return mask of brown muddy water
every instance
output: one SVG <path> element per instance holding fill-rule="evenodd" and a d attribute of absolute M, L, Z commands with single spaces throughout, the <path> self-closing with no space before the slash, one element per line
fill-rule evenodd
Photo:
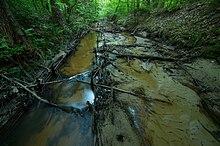
<path fill-rule="evenodd" d="M 132 91 L 138 94 L 147 96 L 153 101 L 148 101 L 142 98 L 122 93 L 118 93 L 117 100 L 127 105 L 127 111 L 130 115 L 133 121 L 134 126 L 138 131 L 140 136 L 151 145 L 156 146 L 174 146 L 178 145 L 197 146 L 219 146 L 220 144 L 217 138 L 220 129 L 207 114 L 202 108 L 200 103 L 201 99 L 197 93 L 192 89 L 173 79 L 164 69 L 166 66 L 173 67 L 174 63 L 170 62 L 150 61 L 149 60 L 145 61 L 137 59 L 128 59 L 116 59 L 115 64 L 118 69 L 112 66 L 108 68 L 112 75 L 113 80 L 119 83 L 117 87 L 128 91 Z M 155 50 L 151 48 L 158 49 L 155 46 L 155 42 L 142 38 L 125 34 L 121 34 L 117 37 L 107 33 L 106 36 L 111 37 L 108 43 L 117 45 L 127 43 L 144 45 L 145 47 L 114 48 L 112 51 L 122 53 L 140 55 L 161 55 Z M 220 78 L 219 73 L 220 67 L 217 65 L 209 65 L 207 73 L 212 74 L 216 78 Z M 173 104 L 168 104 L 155 101 L 154 98 L 170 102 Z M 205 63 L 197 68 L 201 68 L 204 64 L 210 64 L 210 60 L 204 60 Z M 217 71 L 210 73 L 210 70 L 214 70 L 211 68 L 218 68 Z M 116 43 L 115 38 L 120 40 L 120 43 Z M 123 135 L 129 135 L 125 131 Z M 200 74 L 204 76 L 204 71 Z M 217 133 L 216 137 L 214 133 Z M 185 80 L 187 80 L 186 76 Z"/>
<path fill-rule="evenodd" d="M 92 125 L 93 113 L 89 111 L 86 111 L 79 114 L 75 113 L 68 113 L 61 110 L 38 103 L 37 107 L 26 113 L 20 120 L 17 124 L 15 128 L 6 140 L 2 144 L 2 141 L 0 145 L 7 146 L 64 146 L 79 145 L 85 146 L 94 145 L 94 135 L 92 131 Z M 75 78 L 87 81 L 89 80 L 88 73 L 87 71 L 92 68 L 93 50 L 96 47 L 97 33 L 93 32 L 90 32 L 82 39 L 78 47 L 76 52 L 71 55 L 60 69 L 60 73 L 62 76 L 70 78 L 71 80 L 60 83 L 54 84 L 47 87 L 44 97 L 55 103 L 62 104 L 73 107 L 79 110 L 85 108 L 87 100 L 92 104 L 94 99 L 94 95 L 90 87 L 90 86 L 76 82 L 74 82 L 74 77 Z"/>
<path fill-rule="evenodd" d="M 150 141 L 151 145 L 157 146 L 184 145 L 188 145 L 192 146 L 196 145 L 213 146 L 218 146 L 219 142 L 204 128 L 207 128 L 211 131 L 218 131 L 219 129 L 213 122 L 210 118 L 205 115 L 204 111 L 201 110 L 200 103 L 200 97 L 191 89 L 175 81 L 165 73 L 161 64 L 153 65 L 150 73 L 144 72 L 144 69 L 139 65 L 143 62 L 136 60 L 132 61 L 130 66 L 133 70 L 128 69 L 127 64 L 122 61 L 124 60 L 118 60 L 118 66 L 128 75 L 130 80 L 132 80 L 132 84 L 126 83 L 119 85 L 119 87 L 128 90 L 132 90 L 138 93 L 147 95 L 152 98 L 161 99 L 167 101 L 169 101 L 173 104 L 171 105 L 154 101 L 148 102 L 133 96 L 122 94 L 119 96 L 120 100 L 129 104 L 128 110 L 132 116 L 134 121 L 134 124 L 138 130 L 139 129 L 141 135 L 146 138 L 146 140 Z"/>

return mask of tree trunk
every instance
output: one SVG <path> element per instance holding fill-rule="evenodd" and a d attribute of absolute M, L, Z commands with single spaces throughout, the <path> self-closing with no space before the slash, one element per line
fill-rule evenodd
<path fill-rule="evenodd" d="M 59 26 L 63 26 L 64 24 L 64 17 L 62 13 L 58 4 L 56 4 L 56 0 L 50 0 L 51 7 L 52 11 L 52 18 Z"/>
<path fill-rule="evenodd" d="M 111 19 L 113 21 L 116 19 L 119 6 L 120 6 L 121 0 L 118 0 L 118 3 L 116 8 L 114 14 Z"/>
<path fill-rule="evenodd" d="M 140 0 L 138 0 L 136 1 L 137 5 L 136 3 L 136 7 L 139 11 L 140 5 Z"/>
<path fill-rule="evenodd" d="M 1 34 L 7 36 L 10 44 L 11 46 L 15 46 L 15 44 L 21 43 L 25 45 L 29 53 L 33 53 L 35 50 L 32 44 L 27 38 L 20 25 L 16 19 L 15 18 L 11 10 L 7 0 L 0 0 L 0 26 Z"/>

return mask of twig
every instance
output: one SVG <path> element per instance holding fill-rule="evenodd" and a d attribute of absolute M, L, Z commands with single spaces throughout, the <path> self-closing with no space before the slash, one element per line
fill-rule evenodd
<path fill-rule="evenodd" d="M 25 84 L 29 85 L 31 84 L 27 82 L 19 79 L 17 78 L 13 78 L 16 80 L 20 82 L 25 83 Z"/>
<path fill-rule="evenodd" d="M 55 107 L 59 108 L 65 111 L 73 110 L 72 109 L 73 107 L 67 107 L 63 105 L 59 105 L 54 103 L 49 102 L 48 100 L 44 99 L 39 96 L 34 92 L 32 91 L 22 84 L 18 82 L 13 80 L 10 78 L 9 78 L 6 76 L 2 74 L 0 74 L 1 77 L 11 82 L 15 83 L 20 86 L 24 89 L 31 94 L 40 101 L 44 103 L 52 106 Z M 67 108 L 71 108 L 69 109 Z"/>
<path fill-rule="evenodd" d="M 79 74 L 77 74 L 69 78 L 64 79 L 60 80 L 51 81 L 43 83 L 41 81 L 40 84 L 36 84 L 28 85 L 27 87 L 31 88 L 29 87 L 35 87 L 39 85 L 46 85 L 58 83 L 71 80 L 75 79 L 76 77 L 84 74 L 89 74 L 90 72 L 91 71 L 87 71 Z"/>
<path fill-rule="evenodd" d="M 40 83 L 40 85 L 46 85 L 58 83 L 70 80 L 72 79 L 67 78 L 69 79 L 57 80 L 58 81 L 54 80 L 56 81 L 51 81 L 44 83 Z M 28 86 L 29 87 L 39 86 L 37 85 L 39 84 L 36 84 Z"/>
<path fill-rule="evenodd" d="M 147 47 L 147 45 L 137 44 L 126 45 L 122 44 L 124 45 L 116 44 L 107 44 L 107 46 L 112 47 L 121 47 L 125 48 L 134 47 Z"/>

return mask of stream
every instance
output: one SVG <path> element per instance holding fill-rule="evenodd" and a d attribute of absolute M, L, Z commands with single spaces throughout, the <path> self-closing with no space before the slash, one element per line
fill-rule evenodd
<path fill-rule="evenodd" d="M 150 58 L 149 59 L 127 58 L 117 57 L 117 54 L 151 55 L 158 56 L 166 54 L 177 55 L 173 47 L 160 44 L 141 35 L 135 36 L 125 32 L 119 33 L 105 32 L 105 30 L 99 38 L 97 32 L 90 32 L 82 39 L 76 51 L 69 56 L 66 61 L 60 68 L 59 73 L 62 78 L 69 78 L 70 80 L 50 85 L 46 87 L 44 97 L 55 103 L 71 106 L 80 111 L 86 107 L 88 103 L 93 104 L 95 96 L 89 85 L 74 81 L 74 78 L 90 82 L 89 72 L 93 67 L 92 63 L 94 58 L 94 50 L 97 44 L 97 38 L 99 41 L 98 47 L 109 45 L 107 58 L 114 63 L 106 66 L 105 71 L 110 72 L 108 77 L 113 82 L 115 87 L 141 95 L 148 97 L 149 99 L 115 91 L 116 100 L 106 99 L 107 104 L 96 113 L 100 114 L 96 120 L 96 134 L 92 131 L 93 127 L 93 119 L 94 113 L 90 111 L 68 113 L 56 108 L 47 106 L 41 103 L 22 116 L 13 131 L 3 143 L 4 146 L 46 146 L 95 145 L 150 145 L 157 146 L 186 145 L 193 146 L 197 145 L 210 146 L 219 146 L 219 128 L 201 107 L 199 94 L 189 85 L 190 77 L 184 74 L 180 74 L 178 69 L 174 68 L 174 63 L 167 61 L 155 61 Z M 207 67 L 207 71 L 216 68 L 213 72 L 213 76 L 219 78 L 220 68 L 213 63 Z M 159 100 L 170 102 L 170 104 L 159 102 Z M 202 62 L 210 63 L 210 60 L 202 60 Z M 194 64 L 186 64 L 190 67 Z"/>
<path fill-rule="evenodd" d="M 78 145 L 83 146 L 94 145 L 94 136 L 92 132 L 92 120 L 93 116 L 91 111 L 87 111 L 79 113 L 68 113 L 59 109 L 55 108 L 39 103 L 35 108 L 28 112 L 24 114 L 17 124 L 15 128 L 11 134 L 6 141 L 4 145 L 17 146 L 63 146 Z M 76 52 L 73 52 L 67 60 L 61 67 L 59 73 L 65 78 L 69 78 L 70 80 L 59 83 L 53 84 L 46 87 L 46 92 L 44 93 L 44 97 L 55 103 L 62 104 L 73 107 L 79 111 L 86 107 L 87 101 L 88 101 L 92 104 L 94 99 L 94 95 L 89 85 L 84 84 L 76 82 L 70 79 L 82 79 L 87 82 L 89 79 L 87 71 L 91 70 L 92 64 L 93 54 L 93 50 L 96 46 L 97 33 L 91 32 L 81 40 Z"/>

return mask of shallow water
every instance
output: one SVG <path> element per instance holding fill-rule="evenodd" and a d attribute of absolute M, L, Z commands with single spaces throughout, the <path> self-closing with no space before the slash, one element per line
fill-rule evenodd
<path fill-rule="evenodd" d="M 46 94 L 49 99 L 55 103 L 58 103 L 64 105 L 71 106 L 78 109 L 82 109 L 86 107 L 86 102 L 88 101 L 92 104 L 94 100 L 94 96 L 93 92 L 90 88 L 90 85 L 89 85 L 74 81 L 74 79 L 70 79 L 69 81 L 65 81 L 61 83 L 57 83 L 51 86 L 49 86 L 49 88 Z M 88 73 L 82 74 L 83 77 L 78 77 L 76 78 L 85 81 L 90 82 L 90 78 L 88 76 L 89 71 Z"/>
<path fill-rule="evenodd" d="M 204 128 L 204 126 L 211 131 L 219 131 L 219 129 L 213 122 L 213 120 L 206 116 L 204 111 L 201 111 L 200 104 L 200 98 L 195 91 L 173 80 L 163 69 L 163 65 L 160 64 L 156 64 L 152 67 L 151 72 L 143 71 L 145 70 L 141 67 L 142 61 L 138 60 L 134 60 L 130 61 L 130 66 L 125 62 L 122 59 L 118 60 L 116 65 L 125 73 L 132 82 L 127 82 L 124 84 L 120 84 L 119 87 L 120 88 L 128 90 L 132 90 L 136 92 L 143 93 L 147 96 L 153 98 L 161 99 L 172 103 L 172 105 L 167 104 L 154 101 L 150 102 L 146 101 L 144 103 L 143 99 L 137 99 L 137 97 L 128 97 L 128 95 L 123 95 L 120 97 L 123 102 L 129 103 L 128 112 L 133 111 L 131 114 L 135 127 L 137 127 L 141 135 L 145 137 L 151 144 L 156 146 L 159 145 L 167 146 L 174 145 L 191 145 L 189 146 L 200 145 L 208 146 L 210 145 L 214 146 L 218 146 L 219 142 Z"/>
<path fill-rule="evenodd" d="M 18 124 L 11 134 L 9 139 L 5 142 L 5 146 L 58 146 L 81 145 L 93 145 L 93 141 L 92 124 L 91 120 L 92 118 L 92 112 L 86 112 L 82 115 L 70 114 L 54 108 L 48 107 L 43 108 L 39 108 L 25 114 L 20 120 Z"/>
<path fill-rule="evenodd" d="M 94 56 L 94 55 L 93 51 L 97 44 L 97 38 L 98 34 L 95 32 L 91 32 L 85 36 L 81 41 L 78 47 L 77 46 L 77 51 L 71 55 L 70 56 L 67 60 L 66 63 L 61 66 L 60 71 L 61 74 L 67 77 L 71 77 L 72 76 L 83 72 L 88 71 L 89 67 L 90 69 L 92 65 L 92 60 Z"/>

